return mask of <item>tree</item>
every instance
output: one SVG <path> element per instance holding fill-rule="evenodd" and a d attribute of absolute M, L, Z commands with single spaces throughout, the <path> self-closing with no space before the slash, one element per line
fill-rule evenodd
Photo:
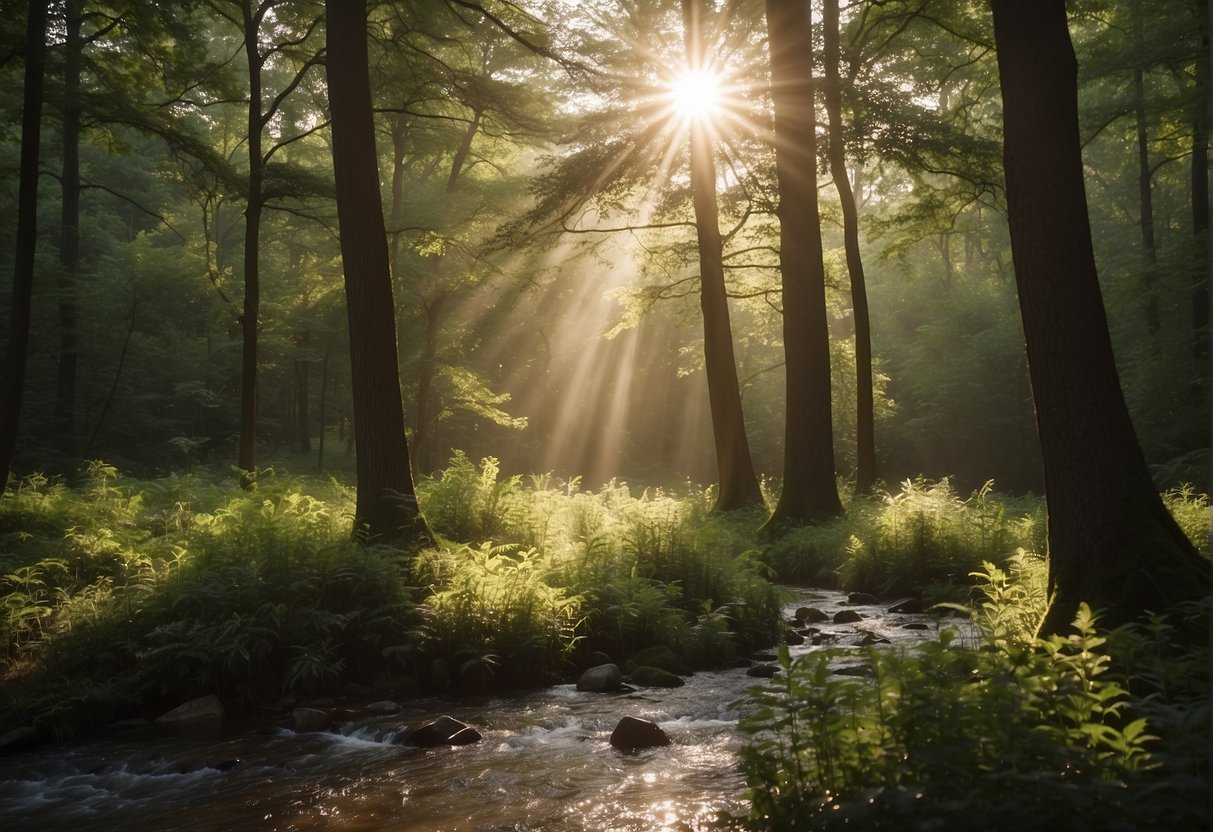
<path fill-rule="evenodd" d="M 776 172 L 779 193 L 780 269 L 783 291 L 783 327 L 786 362 L 786 411 L 783 489 L 767 526 L 773 529 L 785 524 L 811 522 L 841 514 L 842 508 L 836 485 L 832 438 L 830 360 L 825 298 L 825 282 L 816 181 L 816 119 L 814 105 L 813 50 L 809 5 L 797 0 L 766 0 L 773 105 Z"/>
<path fill-rule="evenodd" d="M 44 0 L 30 0 L 28 5 L 25 50 L 18 219 L 9 339 L 6 354 L 3 403 L 0 407 L 0 490 L 6 486 L 11 471 L 16 442 L 25 379 L 30 327 L 30 312 L 37 233 L 39 147 L 45 64 L 45 36 L 47 9 Z"/>
<path fill-rule="evenodd" d="M 1077 67 L 1063 0 L 1042 0 L 1029 7 L 1011 0 L 992 0 L 1004 119 L 1004 162 L 1012 252 L 1044 466 L 1048 518 L 1050 607 L 1041 629 L 1049 634 L 1067 629 L 1081 601 L 1103 611 L 1104 624 L 1114 625 L 1137 618 L 1146 610 L 1160 612 L 1179 600 L 1203 597 L 1210 589 L 1209 563 L 1198 555 L 1162 503 L 1147 468 L 1120 387 L 1097 276 L 1085 194 L 1077 109 Z"/>
<path fill-rule="evenodd" d="M 861 492 L 870 490 L 876 482 L 876 462 L 874 428 L 874 398 L 871 337 L 867 294 L 863 264 L 859 247 L 858 211 L 846 164 L 842 111 L 842 82 L 839 69 L 840 35 L 839 0 L 825 0 L 823 12 L 823 54 L 825 81 L 823 87 L 828 123 L 828 156 L 831 175 L 840 200 L 844 226 L 844 249 L 850 283 L 855 334 L 856 410 L 856 489 Z"/>
<path fill-rule="evenodd" d="M 356 534 L 365 534 L 368 540 L 420 547 L 433 538 L 417 503 L 412 477 L 401 398 L 387 238 L 383 220 L 370 93 L 365 0 L 326 0 L 328 52 L 326 66 L 331 114 L 334 168 L 349 323 L 357 469 Z"/>
<path fill-rule="evenodd" d="M 690 174 L 700 270 L 700 298 L 704 329 L 704 354 L 718 473 L 719 491 L 714 511 L 729 511 L 763 504 L 763 499 L 751 459 L 739 389 L 724 274 L 722 241 L 719 228 L 713 141 L 704 118 L 692 118 L 690 124 Z M 698 0 L 682 0 L 684 34 L 689 70 L 693 73 L 705 71 L 704 46 Z"/>

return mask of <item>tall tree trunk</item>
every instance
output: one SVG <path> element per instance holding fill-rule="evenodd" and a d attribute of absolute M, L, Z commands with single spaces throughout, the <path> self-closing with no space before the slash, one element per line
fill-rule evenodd
<path fill-rule="evenodd" d="M 318 414 L 319 421 L 317 469 L 322 472 L 324 467 L 324 457 L 326 442 L 327 394 L 329 379 L 329 364 L 331 348 L 330 340 L 326 338 L 322 362 L 322 371 L 321 386 L 319 395 Z"/>
<path fill-rule="evenodd" d="M 447 299 L 446 291 L 439 288 L 434 298 L 423 305 L 426 323 L 424 349 L 420 364 L 418 379 L 413 453 L 416 467 L 419 472 L 426 473 L 435 470 L 437 464 L 434 438 L 437 416 L 436 397 L 434 391 L 434 383 L 437 367 L 438 341 L 443 310 Z M 433 264 L 433 272 L 440 273 L 440 255 Z"/>
<path fill-rule="evenodd" d="M 242 337 L 240 432 L 238 466 L 242 472 L 241 483 L 246 488 L 252 486 L 256 473 L 257 378 L 260 291 L 259 286 L 259 240 L 263 201 L 264 162 L 262 148 L 262 130 L 263 126 L 261 72 L 264 61 L 259 49 L 259 31 L 264 7 L 254 8 L 250 0 L 243 4 L 245 46 L 249 75 L 248 126 L 248 150 L 249 166 L 244 248 L 244 288 L 243 307 L 240 318 Z"/>
<path fill-rule="evenodd" d="M 310 352 L 310 331 L 306 330 L 300 335 L 300 349 L 304 356 L 295 359 L 294 364 L 297 421 L 298 419 L 297 449 L 304 453 L 311 453 L 310 406 L 310 393 L 309 388 L 311 359 Z"/>
<path fill-rule="evenodd" d="M 61 192 L 61 230 L 59 252 L 61 270 L 58 300 L 60 339 L 57 374 L 57 394 L 53 423 L 56 443 L 64 457 L 64 463 L 70 465 L 76 454 L 75 420 L 78 354 L 77 327 L 77 308 L 80 232 L 79 226 L 81 189 L 79 159 L 80 121 L 80 81 L 82 50 L 81 27 L 81 0 L 69 0 L 65 3 L 66 31 L 64 62 Z"/>
<path fill-rule="evenodd" d="M 1014 0 L 992 0 L 1004 117 L 1004 165 L 1013 258 L 1044 467 L 1048 517 L 1050 606 L 1042 630 L 1049 633 L 1066 631 L 1081 601 L 1102 612 L 1105 625 L 1113 626 L 1138 617 L 1146 610 L 1160 612 L 1176 601 L 1205 595 L 1210 587 L 1208 563 L 1197 554 L 1162 503 L 1135 435 L 1119 384 L 1094 259 L 1084 187 L 1077 110 L 1077 66 L 1068 30 L 1064 0 L 1041 0 L 1028 6 Z"/>
<path fill-rule="evenodd" d="M 832 440 L 830 363 L 825 292 L 825 278 L 816 185 L 816 127 L 810 6 L 799 0 L 766 0 L 774 121 L 776 172 L 779 189 L 780 264 L 783 293 L 783 329 L 786 364 L 786 409 L 784 481 L 780 499 L 767 525 L 771 527 L 817 521 L 842 513 L 836 482 Z"/>
<path fill-rule="evenodd" d="M 697 236 L 701 287 L 700 296 L 704 330 L 705 367 L 717 464 L 719 491 L 714 511 L 721 512 L 762 505 L 763 499 L 754 469 L 746 433 L 737 372 L 723 267 L 721 235 L 719 231 L 714 150 L 708 125 L 702 119 L 692 118 L 690 125 L 690 157 L 692 194 Z M 701 71 L 704 64 L 704 47 L 699 0 L 682 0 L 685 45 L 690 71 Z"/>
<path fill-rule="evenodd" d="M 440 253 L 429 258 L 430 284 L 435 287 L 434 297 L 428 301 L 421 301 L 426 321 L 425 344 L 418 377 L 413 455 L 417 472 L 426 473 L 434 470 L 440 464 L 435 438 L 437 423 L 438 403 L 434 384 L 438 366 L 438 348 L 443 316 L 449 295 L 442 285 L 444 273 L 445 255 Z M 444 201 L 438 223 L 439 233 L 445 233 L 450 207 L 450 197 L 458 191 L 465 165 L 483 116 L 482 109 L 473 108 L 473 115 L 453 156 L 445 190 L 448 199 Z"/>
<path fill-rule="evenodd" d="M 824 96 L 828 120 L 828 152 L 831 174 L 841 203 L 844 228 L 844 248 L 850 283 L 855 331 L 856 395 L 856 489 L 862 493 L 871 490 L 876 480 L 876 462 L 874 432 L 874 397 L 870 322 L 864 270 L 860 253 L 857 208 L 845 162 L 845 149 L 842 122 L 842 87 L 839 69 L 840 35 L 839 0 L 825 0 L 823 13 L 825 82 Z"/>
<path fill-rule="evenodd" d="M 1146 271 L 1145 275 L 1146 303 L 1145 319 L 1147 330 L 1151 335 L 1157 334 L 1161 328 L 1160 307 L 1155 266 L 1157 259 L 1157 247 L 1154 224 L 1152 192 L 1152 175 L 1149 158 L 1144 68 L 1138 65 L 1133 72 L 1134 104 L 1138 174 L 1139 220 Z M 1133 0 L 1131 7 L 1131 22 L 1136 52 L 1140 56 L 1144 53 L 1141 0 Z"/>
<path fill-rule="evenodd" d="M 47 10 L 45 0 L 30 0 L 27 11 L 17 226 L 10 325 L 3 382 L 3 396 L 0 400 L 0 492 L 6 487 L 11 472 L 19 424 L 27 361 L 34 264 L 37 236 L 37 201 L 40 133 L 45 67 L 45 34 Z"/>
<path fill-rule="evenodd" d="M 1209 342 L 1210 302 L 1208 265 L 1210 201 L 1209 183 L 1210 93 L 1210 12 L 1207 0 L 1198 3 L 1200 43 L 1196 65 L 1196 111 L 1193 121 L 1193 139 L 1191 175 L 1191 203 L 1193 227 L 1203 257 L 1199 258 L 1199 267 L 1194 269 L 1192 294 L 1193 354 L 1197 359 L 1206 359 L 1209 354 Z"/>
<path fill-rule="evenodd" d="M 355 534 L 368 540 L 422 547 L 433 538 L 417 503 L 412 477 L 401 396 L 388 247 L 382 212 L 369 81 L 365 0 L 326 0 L 328 56 L 326 65 L 332 121 L 332 147 L 350 337 L 354 427 L 357 449 L 357 498 L 355 512 Z"/>

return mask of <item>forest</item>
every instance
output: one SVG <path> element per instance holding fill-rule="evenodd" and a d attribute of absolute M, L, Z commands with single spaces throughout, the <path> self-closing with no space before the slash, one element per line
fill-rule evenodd
<path fill-rule="evenodd" d="M 862 829 L 943 828 L 1197 829 L 1211 823 L 1209 271 L 1210 6 L 1207 0 L 4 0 L 0 150 L 0 326 L 0 793 L 5 827 L 185 828 L 173 811 L 207 829 Z M 207 699 L 224 714 L 206 740 L 165 723 L 175 707 Z M 459 728 L 422 754 L 422 713 Z M 148 762 L 151 752 L 173 756 L 173 782 Z M 618 741 L 630 713 L 649 740 Z"/>

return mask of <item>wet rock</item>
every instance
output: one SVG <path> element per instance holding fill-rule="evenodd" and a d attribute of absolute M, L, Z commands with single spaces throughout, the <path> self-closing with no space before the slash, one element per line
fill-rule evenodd
<path fill-rule="evenodd" d="M 162 724 L 176 724 L 201 721 L 222 719 L 225 711 L 218 697 L 212 694 L 186 702 L 159 717 L 156 722 Z"/>
<path fill-rule="evenodd" d="M 465 745 L 475 743 L 483 738 L 476 728 L 447 715 L 443 715 L 434 720 L 408 732 L 398 741 L 423 748 Z"/>
<path fill-rule="evenodd" d="M 874 671 L 872 667 L 868 665 L 857 665 L 855 666 L 841 667 L 834 670 L 833 675 L 857 677 L 870 677 L 874 676 Z"/>
<path fill-rule="evenodd" d="M 842 610 L 835 614 L 833 618 L 833 623 L 838 624 L 851 623 L 860 621 L 864 618 L 860 614 L 852 610 Z"/>
<path fill-rule="evenodd" d="M 777 657 L 776 654 L 768 652 L 757 652 L 750 654 L 749 658 L 758 662 L 771 662 L 776 661 Z"/>
<path fill-rule="evenodd" d="M 402 707 L 396 702 L 389 700 L 383 700 L 370 703 L 366 706 L 366 710 L 373 713 L 382 714 L 390 714 L 398 712 Z"/>
<path fill-rule="evenodd" d="M 801 607 L 796 610 L 795 617 L 800 621 L 807 623 L 812 623 L 830 620 L 828 614 L 817 608 L 813 607 Z"/>
<path fill-rule="evenodd" d="M 847 603 L 851 605 L 876 605 L 880 603 L 875 596 L 868 593 L 858 592 L 848 594 Z"/>
<path fill-rule="evenodd" d="M 292 714 L 294 725 L 294 730 L 298 733 L 327 731 L 330 726 L 330 716 L 324 711 L 316 708 L 301 707 L 293 709 Z"/>
<path fill-rule="evenodd" d="M 862 636 L 855 645 L 864 647 L 876 644 L 891 644 L 890 640 L 870 632 L 865 632 Z"/>
<path fill-rule="evenodd" d="M 801 635 L 807 638 L 817 634 L 821 632 L 820 628 L 814 627 L 805 627 L 807 628 L 802 628 L 796 631 Z"/>
<path fill-rule="evenodd" d="M 644 666 L 654 667 L 676 675 L 685 676 L 692 675 L 692 671 L 669 647 L 658 645 L 641 650 L 632 656 L 629 664 L 639 667 Z"/>
<path fill-rule="evenodd" d="M 683 686 L 685 682 L 677 675 L 657 667 L 647 666 L 639 666 L 632 671 L 629 678 L 631 682 L 638 685 L 654 687 L 674 688 Z"/>
<path fill-rule="evenodd" d="M 777 665 L 773 664 L 760 664 L 749 668 L 746 672 L 747 676 L 758 678 L 771 678 L 777 673 L 781 672 L 781 668 Z"/>
<path fill-rule="evenodd" d="M 783 641 L 790 646 L 801 645 L 805 643 L 805 638 L 802 634 L 790 629 L 785 631 L 783 637 Z"/>
<path fill-rule="evenodd" d="M 920 614 L 924 612 L 924 608 L 921 601 L 915 598 L 911 598 L 887 608 L 889 613 L 902 614 Z"/>
<path fill-rule="evenodd" d="M 837 634 L 824 632 L 815 634 L 811 638 L 811 643 L 814 645 L 828 644 L 837 641 Z"/>
<path fill-rule="evenodd" d="M 626 752 L 632 752 L 642 749 L 669 745 L 670 741 L 668 737 L 660 727 L 651 721 L 625 716 L 619 722 L 610 737 L 610 744 L 616 748 Z"/>
<path fill-rule="evenodd" d="M 745 658 L 738 658 L 733 661 L 731 667 L 738 669 L 744 669 L 752 667 L 754 663 L 751 659 Z"/>
<path fill-rule="evenodd" d="M 902 629 L 909 630 L 926 630 L 930 629 L 929 625 L 921 622 L 913 622 L 902 625 Z"/>
<path fill-rule="evenodd" d="M 590 668 L 582 673 L 576 684 L 576 690 L 587 692 L 602 692 L 618 690 L 622 683 L 622 673 L 617 665 L 609 663 Z"/>
<path fill-rule="evenodd" d="M 38 739 L 37 731 L 32 726 L 21 726 L 0 735 L 0 754 L 18 751 L 29 747 L 37 743 Z"/>

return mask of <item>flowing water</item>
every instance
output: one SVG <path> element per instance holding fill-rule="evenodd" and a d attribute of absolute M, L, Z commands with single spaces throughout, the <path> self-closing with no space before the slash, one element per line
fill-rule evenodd
<path fill-rule="evenodd" d="M 396 832 L 568 830 L 708 830 L 720 827 L 720 816 L 745 814 L 744 779 L 737 761 L 743 738 L 736 725 L 746 708 L 746 690 L 763 682 L 737 670 L 697 673 L 677 689 L 640 688 L 625 694 L 591 694 L 563 685 L 506 697 L 414 701 L 395 714 L 339 723 L 333 732 L 297 734 L 289 729 L 227 723 L 189 729 L 146 726 L 78 744 L 50 746 L 0 758 L 0 827 L 7 831 L 87 828 L 91 832 L 142 832 L 155 830 L 390 830 Z M 926 615 L 888 614 L 886 606 L 846 606 L 846 595 L 827 591 L 794 589 L 787 611 L 809 604 L 831 614 L 844 606 L 866 616 L 860 623 L 815 625 L 839 644 L 856 643 L 866 631 L 901 645 L 936 637 L 936 627 Z M 403 731 L 444 713 L 478 726 L 484 738 L 474 745 L 424 750 L 391 742 Z M 625 714 L 657 722 L 669 736 L 671 745 L 627 755 L 609 746 L 610 732 Z M 906 623 L 929 623 L 929 630 L 904 629 Z M 808 644 L 791 649 L 794 655 L 818 648 Z"/>

